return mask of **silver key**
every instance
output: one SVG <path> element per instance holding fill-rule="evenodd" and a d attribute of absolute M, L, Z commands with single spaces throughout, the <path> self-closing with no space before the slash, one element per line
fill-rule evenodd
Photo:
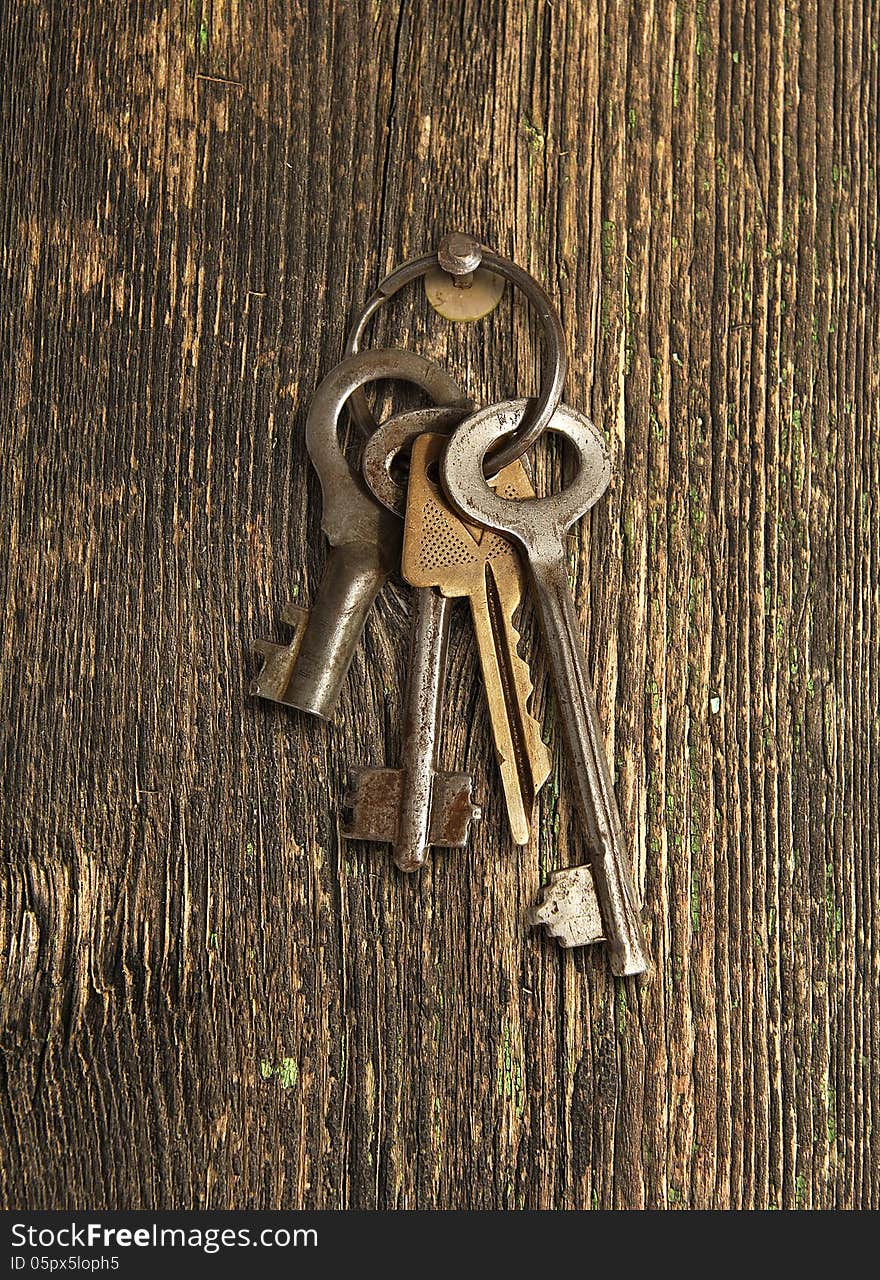
<path fill-rule="evenodd" d="M 562 492 L 543 498 L 520 500 L 504 498 L 490 488 L 483 475 L 483 461 L 490 447 L 520 423 L 527 401 L 509 401 L 487 407 L 464 421 L 451 437 L 441 464 L 441 475 L 449 497 L 464 516 L 513 539 L 525 553 L 555 688 L 578 809 L 593 853 L 590 864 L 613 972 L 618 975 L 635 975 L 649 969 L 630 862 L 628 858 L 580 636 L 579 621 L 568 582 L 565 539 L 566 531 L 596 503 L 612 476 L 609 451 L 601 435 L 587 418 L 561 403 L 547 428 L 565 437 L 578 453 L 579 470 L 572 484 Z M 544 905 L 552 908 L 553 885 Z"/>
<path fill-rule="evenodd" d="M 289 604 L 281 618 L 295 629 L 293 639 L 287 646 L 260 640 L 255 647 L 266 661 L 251 685 L 251 693 L 329 719 L 333 712 L 371 607 L 386 578 L 399 564 L 402 533 L 400 521 L 377 502 L 359 474 L 344 457 L 337 434 L 341 411 L 352 393 L 370 381 L 386 378 L 405 380 L 421 387 L 438 405 L 467 404 L 459 387 L 438 365 L 412 352 L 391 349 L 370 351 L 346 358 L 323 379 L 312 400 L 306 426 L 306 446 L 322 486 L 322 527 L 331 549 L 311 612 Z"/>
<path fill-rule="evenodd" d="M 431 587 L 415 591 L 399 768 L 362 769 L 355 775 L 346 806 L 350 814 L 342 833 L 347 838 L 392 843 L 396 865 L 405 872 L 417 871 L 426 863 L 430 846 L 461 847 L 467 842 L 471 823 L 481 818 L 480 810 L 472 804 L 472 778 L 468 774 L 440 772 L 436 765 L 445 689 L 447 651 L 451 602 Z M 365 478 L 376 496 L 398 517 L 404 513 L 406 488 L 393 479 L 390 469 L 396 455 L 424 430 L 450 430 L 470 409 L 460 407 L 451 409 L 431 408 L 393 417 L 375 431 L 364 450 L 363 467 Z"/>

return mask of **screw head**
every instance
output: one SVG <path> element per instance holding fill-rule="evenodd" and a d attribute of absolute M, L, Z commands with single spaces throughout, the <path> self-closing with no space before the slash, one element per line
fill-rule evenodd
<path fill-rule="evenodd" d="M 473 237 L 463 233 L 453 232 L 443 236 L 438 247 L 438 262 L 443 271 L 454 277 L 466 276 L 471 274 L 479 267 L 482 260 L 482 251 L 479 242 Z"/>

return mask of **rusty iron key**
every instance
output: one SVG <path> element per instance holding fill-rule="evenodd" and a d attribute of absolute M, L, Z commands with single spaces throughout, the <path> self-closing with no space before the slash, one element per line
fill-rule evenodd
<path fill-rule="evenodd" d="M 563 492 L 543 498 L 511 499 L 493 491 L 483 476 L 483 462 L 491 446 L 518 427 L 528 403 L 521 400 L 492 405 L 467 418 L 451 436 L 439 469 L 449 498 L 465 517 L 512 538 L 524 551 L 554 683 L 577 805 L 591 848 L 592 891 L 597 899 L 604 936 L 598 929 L 584 930 L 577 942 L 606 940 L 613 974 L 636 975 L 649 968 L 630 861 L 627 853 L 579 631 L 579 620 L 568 582 L 565 536 L 569 528 L 592 507 L 607 487 L 612 471 L 607 443 L 589 420 L 564 404 L 559 405 L 547 429 L 566 437 L 578 454 L 579 469 L 573 482 Z M 563 871 L 548 891 L 544 914 L 551 920 L 560 909 L 559 880 L 566 875 L 584 877 L 580 868 Z M 587 915 L 593 908 L 592 897 L 583 904 Z"/>
<path fill-rule="evenodd" d="M 468 598 L 490 715 L 490 720 L 511 832 L 516 845 L 528 844 L 536 794 L 550 774 L 550 755 L 541 738 L 540 724 L 528 713 L 528 702 L 533 690 L 530 669 L 518 652 L 520 637 L 512 619 L 522 600 L 525 580 L 519 552 L 511 542 L 495 532 L 459 518 L 433 478 L 447 437 L 426 431 L 412 444 L 401 567 L 404 578 L 416 588 L 436 587 L 448 598 Z M 525 468 L 518 460 L 505 467 L 492 483 L 506 498 L 536 496 Z"/>
<path fill-rule="evenodd" d="M 378 503 L 344 455 L 338 437 L 339 419 L 346 401 L 366 383 L 386 378 L 408 381 L 421 387 L 438 405 L 468 404 L 459 387 L 436 363 L 406 350 L 374 350 L 346 358 L 327 375 L 313 396 L 306 425 L 306 446 L 322 486 L 322 527 L 331 548 L 317 595 L 310 612 L 292 603 L 282 612 L 283 621 L 294 628 L 294 637 L 286 646 L 261 639 L 256 646 L 265 663 L 251 685 L 251 693 L 327 719 L 331 717 L 374 599 L 390 573 L 398 567 L 402 533 L 400 521 Z"/>
<path fill-rule="evenodd" d="M 366 768 L 356 772 L 345 806 L 349 816 L 341 832 L 346 838 L 391 843 L 397 868 L 407 872 L 417 871 L 426 863 L 430 846 L 462 847 L 467 841 L 471 823 L 481 818 L 480 810 L 472 804 L 472 779 L 469 774 L 440 772 L 437 757 L 445 692 L 450 602 L 434 589 L 415 591 L 399 766 L 395 768 Z M 425 429 L 450 431 L 469 410 L 460 406 L 452 409 L 430 408 L 396 416 L 380 426 L 366 444 L 362 464 L 365 480 L 375 495 L 397 519 L 404 513 L 406 488 L 391 476 L 393 459 Z"/>

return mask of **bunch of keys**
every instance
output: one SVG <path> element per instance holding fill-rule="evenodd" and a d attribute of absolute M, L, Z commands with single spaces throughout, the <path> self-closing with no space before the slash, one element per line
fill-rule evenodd
<path fill-rule="evenodd" d="M 345 357 L 316 390 L 307 418 L 306 445 L 321 484 L 324 532 L 331 547 L 324 575 L 311 611 L 290 604 L 281 617 L 293 630 L 289 643 L 258 642 L 264 666 L 251 685 L 252 694 L 328 719 L 333 712 L 372 604 L 389 575 L 397 572 L 414 589 L 401 753 L 396 766 L 359 769 L 344 803 L 344 838 L 388 843 L 402 872 L 418 872 L 434 847 L 463 847 L 481 813 L 473 801 L 473 778 L 438 769 L 437 748 L 443 717 L 450 610 L 455 599 L 467 599 L 474 628 L 503 795 L 513 842 L 523 846 L 530 840 L 536 796 L 551 771 L 549 755 L 529 706 L 533 682 L 514 619 L 527 592 L 536 605 L 556 696 L 576 805 L 590 854 L 585 864 L 554 872 L 529 918 L 568 948 L 604 941 L 614 975 L 637 975 L 649 969 L 632 870 L 623 835 L 567 571 L 566 533 L 602 496 L 612 476 L 609 448 L 586 416 L 560 401 L 567 365 L 562 324 L 548 295 L 524 270 L 467 236 L 449 235 L 434 253 L 405 263 L 385 279 L 357 317 Z M 358 351 L 365 326 L 381 305 L 407 284 L 424 275 L 427 297 L 440 313 L 454 319 L 478 319 L 498 302 L 506 279 L 523 291 L 542 319 L 545 375 L 536 400 L 509 400 L 477 409 L 443 368 L 415 353 L 399 350 Z M 558 494 L 537 498 L 523 455 L 546 429 L 567 439 L 579 464 L 573 483 Z M 421 387 L 433 404 L 376 423 L 364 399 L 363 386 L 378 379 L 399 379 Z M 346 460 L 338 427 L 345 406 L 365 437 L 359 469 Z M 407 481 L 396 478 L 407 459 Z"/>

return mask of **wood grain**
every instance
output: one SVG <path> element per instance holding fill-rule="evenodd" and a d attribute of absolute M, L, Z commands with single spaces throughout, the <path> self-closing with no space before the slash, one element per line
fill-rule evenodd
<path fill-rule="evenodd" d="M 374 2 L 139 0 L 125 6 L 12 0 L 0 17 L 2 234 L 2 712 L 3 776 L 2 1203 L 12 1207 L 877 1208 L 880 1183 L 880 823 L 877 192 L 878 6 L 875 0 L 626 4 L 621 0 Z M 323 561 L 318 492 L 302 443 L 309 393 L 342 353 L 347 320 L 385 270 L 455 226 L 472 230 L 537 273 L 559 302 L 572 350 L 566 396 L 607 430 L 620 465 L 611 491 L 577 534 L 575 585 L 657 968 L 648 985 L 611 980 L 601 953 L 562 954 L 522 926 L 545 872 L 583 857 L 542 665 L 537 702 L 556 755 L 533 847 L 517 856 L 507 840 L 471 637 L 462 616 L 455 623 L 446 761 L 474 770 L 486 817 L 469 851 L 439 855 L 418 881 L 397 876 L 384 849 L 340 843 L 338 800 L 351 767 L 390 760 L 396 748 L 409 600 L 401 586 L 384 592 L 332 726 L 247 700 L 254 638 L 275 633 L 284 601 L 315 589 Z M 509 298 L 487 324 L 459 331 L 429 316 L 416 289 L 376 325 L 374 338 L 435 354 L 482 400 L 532 391 L 539 367 L 535 323 Z M 539 450 L 539 481 L 559 480 L 553 445 Z"/>

